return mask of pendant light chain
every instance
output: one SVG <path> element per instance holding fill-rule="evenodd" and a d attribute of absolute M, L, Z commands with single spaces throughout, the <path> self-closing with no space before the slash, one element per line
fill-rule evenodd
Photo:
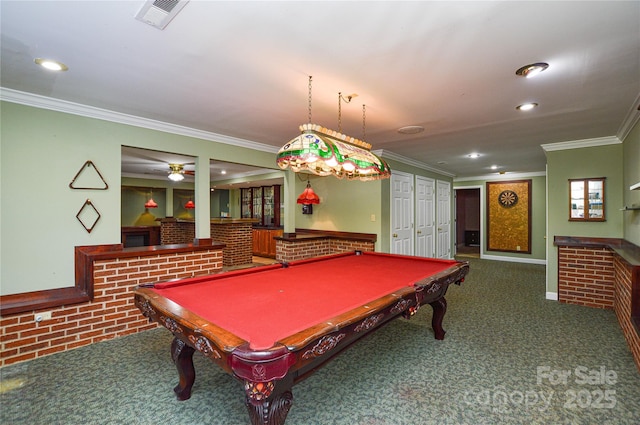
<path fill-rule="evenodd" d="M 309 76 L 308 91 L 308 121 L 310 125 L 312 122 L 312 76 Z"/>
<path fill-rule="evenodd" d="M 338 94 L 338 133 L 340 133 L 342 132 L 341 127 L 341 100 L 342 96 L 340 91 Z"/>
<path fill-rule="evenodd" d="M 362 107 L 363 124 L 362 125 L 362 135 L 363 133 L 362 140 L 365 141 L 366 141 L 366 113 L 365 104 L 363 104 Z"/>

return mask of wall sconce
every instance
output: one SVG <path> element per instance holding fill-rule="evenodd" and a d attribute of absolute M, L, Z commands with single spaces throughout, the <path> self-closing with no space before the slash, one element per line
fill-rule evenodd
<path fill-rule="evenodd" d="M 312 204 L 319 204 L 320 200 L 317 194 L 312 190 L 309 180 L 305 189 L 299 196 L 297 200 L 297 204 L 302 204 L 302 214 L 313 214 Z"/>

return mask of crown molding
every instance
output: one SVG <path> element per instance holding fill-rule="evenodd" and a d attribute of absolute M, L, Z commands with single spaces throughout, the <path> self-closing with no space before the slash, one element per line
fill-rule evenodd
<path fill-rule="evenodd" d="M 91 118 L 144 128 L 179 135 L 190 137 L 272 153 L 277 153 L 278 148 L 273 146 L 252 141 L 200 130 L 150 119 L 140 117 L 57 99 L 0 87 L 0 100 L 18 104 Z"/>
<path fill-rule="evenodd" d="M 624 120 L 617 133 L 618 139 L 623 140 L 626 138 L 636 124 L 640 119 L 640 94 L 638 94 Z"/>
<path fill-rule="evenodd" d="M 404 164 L 412 166 L 428 171 L 443 175 L 449 177 L 455 177 L 455 174 L 432 167 L 426 164 L 404 156 L 396 154 L 392 152 L 382 149 L 380 150 L 373 151 L 373 153 L 381 157 L 403 163 Z"/>
<path fill-rule="evenodd" d="M 610 136 L 598 138 L 577 140 L 546 144 L 541 145 L 542 149 L 546 152 L 572 149 L 576 149 L 609 145 L 622 143 L 618 137 L 614 136 Z"/>
<path fill-rule="evenodd" d="M 469 181 L 482 180 L 492 181 L 499 180 L 512 180 L 518 178 L 525 178 L 542 176 L 546 176 L 546 171 L 539 171 L 535 172 L 525 172 L 519 173 L 515 172 L 511 173 L 508 172 L 504 174 L 492 174 L 477 176 L 466 177 L 462 177 L 454 178 L 454 183 L 457 182 Z"/>

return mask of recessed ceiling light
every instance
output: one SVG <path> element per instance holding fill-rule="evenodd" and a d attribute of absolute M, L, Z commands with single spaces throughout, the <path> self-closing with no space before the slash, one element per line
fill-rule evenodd
<path fill-rule="evenodd" d="M 516 108 L 517 110 L 524 111 L 528 111 L 533 109 L 539 105 L 536 103 L 523 103 L 525 104 L 518 105 Z"/>
<path fill-rule="evenodd" d="M 480 157 L 480 154 L 476 153 L 471 153 L 473 154 L 469 154 L 468 157 L 472 159 L 475 159 Z"/>
<path fill-rule="evenodd" d="M 490 167 L 492 170 L 495 170 L 499 167 L 497 165 L 493 165 Z"/>
<path fill-rule="evenodd" d="M 226 174 L 226 170 L 222 170 L 221 173 L 221 174 L 225 175 Z"/>
<path fill-rule="evenodd" d="M 402 127 L 397 130 L 399 133 L 406 134 L 415 134 L 423 132 L 425 130 L 424 127 L 415 125 L 410 125 L 412 126 L 408 126 Z"/>
<path fill-rule="evenodd" d="M 547 69 L 549 65 L 543 62 L 538 62 L 540 63 L 535 63 L 524 66 L 516 70 L 516 75 L 522 76 L 526 78 L 530 78 L 535 76 Z"/>
<path fill-rule="evenodd" d="M 68 67 L 63 63 L 57 61 L 41 58 L 37 58 L 33 61 L 37 64 L 49 70 L 56 71 L 67 71 Z"/>

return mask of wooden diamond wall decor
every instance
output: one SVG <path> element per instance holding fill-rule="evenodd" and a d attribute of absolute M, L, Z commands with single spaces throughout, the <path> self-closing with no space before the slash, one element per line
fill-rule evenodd
<path fill-rule="evenodd" d="M 90 199 L 87 199 L 77 214 L 76 217 L 87 231 L 89 234 L 95 226 L 99 220 L 101 216 L 100 214 L 93 204 Z"/>

